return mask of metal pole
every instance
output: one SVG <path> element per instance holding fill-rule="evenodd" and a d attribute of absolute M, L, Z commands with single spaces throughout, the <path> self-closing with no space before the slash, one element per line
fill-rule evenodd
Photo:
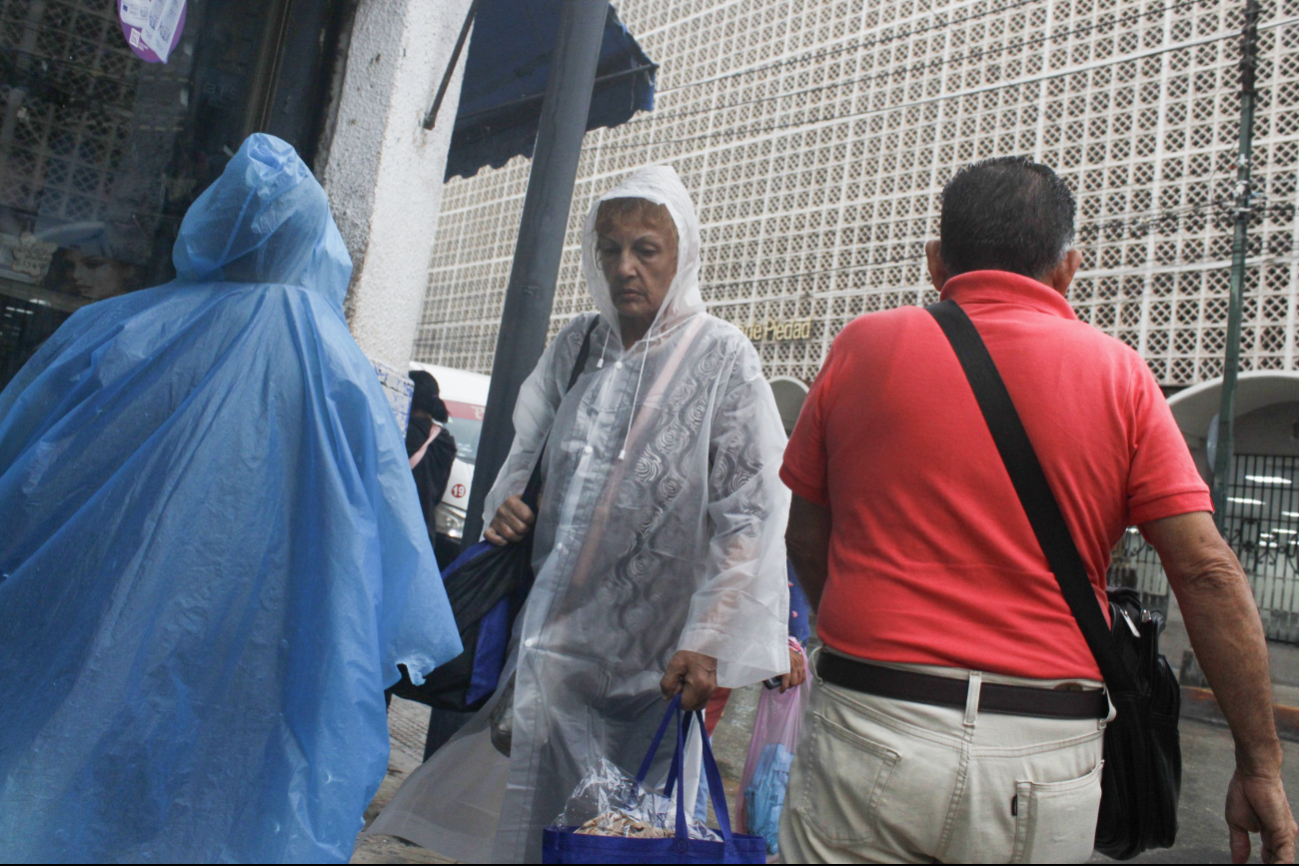
<path fill-rule="evenodd" d="M 463 538 L 471 544 L 481 535 L 483 504 L 514 439 L 512 415 L 522 381 L 529 375 L 544 350 L 583 137 L 586 127 L 608 6 L 607 0 L 565 0 L 561 5 L 561 22 L 544 98 L 513 265 L 506 293 Z"/>
<path fill-rule="evenodd" d="M 424 130 L 433 129 L 451 79 L 458 65 L 461 54 L 476 16 L 480 0 L 472 0 L 464 22 L 433 103 L 426 116 L 423 125 Z"/>
<path fill-rule="evenodd" d="M 1258 56 L 1258 20 L 1261 12 L 1258 0 L 1246 0 L 1245 22 L 1242 34 L 1242 53 L 1240 62 L 1241 104 L 1237 182 L 1235 192 L 1233 256 L 1230 278 L 1229 313 L 1213 483 L 1213 499 L 1218 527 L 1222 528 L 1226 507 L 1226 496 L 1231 482 L 1232 462 L 1234 454 L 1234 426 L 1236 387 L 1239 370 L 1243 289 L 1247 253 L 1248 225 L 1252 207 L 1251 167 L 1253 127 L 1256 94 L 1255 85 Z"/>

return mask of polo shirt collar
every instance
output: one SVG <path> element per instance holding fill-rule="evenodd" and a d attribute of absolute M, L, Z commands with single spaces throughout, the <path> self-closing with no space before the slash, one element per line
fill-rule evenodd
<path fill-rule="evenodd" d="M 1011 304 L 1029 308 L 1035 311 L 1076 321 L 1077 317 L 1065 297 L 1049 286 L 1034 279 L 1013 273 L 993 270 L 982 270 L 964 273 L 949 279 L 944 285 L 941 295 L 941 300 L 953 300 L 964 306 L 974 304 Z"/>

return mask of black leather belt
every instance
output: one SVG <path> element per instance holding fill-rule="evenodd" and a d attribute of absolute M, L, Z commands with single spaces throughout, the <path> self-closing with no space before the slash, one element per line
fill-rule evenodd
<path fill-rule="evenodd" d="M 968 681 L 878 666 L 823 651 L 817 654 L 816 669 L 819 676 L 827 682 L 852 690 L 898 700 L 964 708 L 967 700 Z M 978 710 L 982 712 L 1052 718 L 1081 719 L 1104 719 L 1110 714 L 1108 700 L 1103 690 L 1079 691 L 985 683 L 981 686 Z"/>

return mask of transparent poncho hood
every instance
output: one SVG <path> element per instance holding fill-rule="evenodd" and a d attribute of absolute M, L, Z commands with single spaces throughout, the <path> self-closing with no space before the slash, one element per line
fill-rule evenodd
<path fill-rule="evenodd" d="M 297 285 L 323 294 L 332 304 L 341 309 L 352 274 L 352 261 L 330 212 L 327 195 L 289 143 L 270 135 L 259 133 L 248 137 L 220 177 L 195 201 L 184 218 L 172 254 L 180 283 L 223 282 Z"/>
<path fill-rule="evenodd" d="M 600 205 L 607 200 L 625 198 L 639 198 L 663 205 L 667 208 L 676 228 L 678 239 L 678 270 L 650 333 L 659 333 L 678 321 L 705 310 L 699 284 L 701 242 L 699 221 L 689 194 L 677 173 L 671 166 L 650 166 L 635 171 L 616 187 L 598 198 L 592 205 L 585 221 L 582 236 L 582 262 L 589 293 L 597 309 L 617 334 L 621 335 L 619 318 L 611 297 L 608 282 L 598 262 L 596 220 Z"/>

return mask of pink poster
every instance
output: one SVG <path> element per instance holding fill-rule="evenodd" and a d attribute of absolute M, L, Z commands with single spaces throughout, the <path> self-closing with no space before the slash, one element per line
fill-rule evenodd
<path fill-rule="evenodd" d="M 186 0 L 118 0 L 118 12 L 124 36 L 133 52 L 144 61 L 166 63 L 171 53 L 179 43 L 186 19 Z"/>

